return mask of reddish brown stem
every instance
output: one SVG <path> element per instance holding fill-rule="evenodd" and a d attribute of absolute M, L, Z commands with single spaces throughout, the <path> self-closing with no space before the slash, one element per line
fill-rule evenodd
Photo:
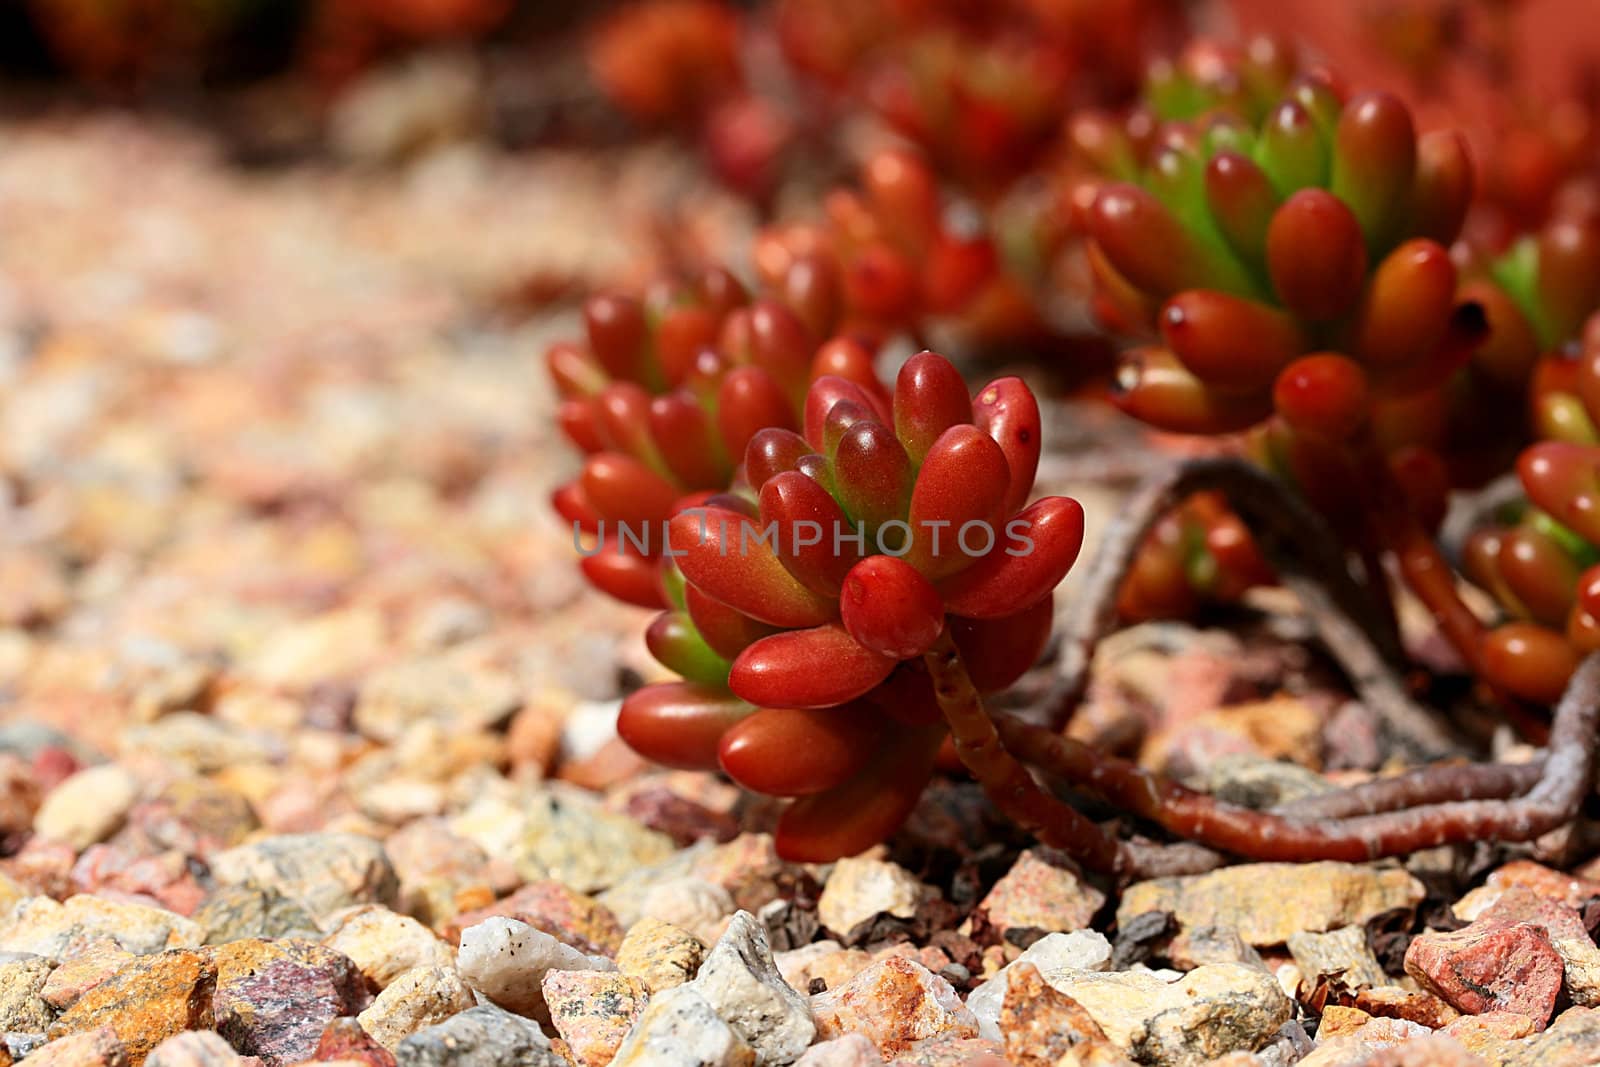
<path fill-rule="evenodd" d="M 1424 604 L 1471 674 L 1480 676 L 1483 624 L 1459 595 L 1455 573 L 1432 535 L 1424 528 L 1405 493 L 1393 477 L 1388 462 L 1369 433 L 1353 446 L 1355 464 L 1369 479 L 1363 515 L 1378 544 L 1394 556 L 1407 587 Z"/>
<path fill-rule="evenodd" d="M 1460 764 L 1426 767 L 1329 793 L 1306 797 L 1275 807 L 1272 814 L 1297 818 L 1341 818 L 1382 813 L 1452 801 L 1503 799 L 1522 795 L 1538 783 L 1544 772 L 1545 759 L 1542 755 L 1525 764 Z"/>
<path fill-rule="evenodd" d="M 976 690 L 947 629 L 924 657 L 940 708 L 950 727 L 957 754 L 999 810 L 1047 845 L 1064 850 L 1091 869 L 1110 873 L 1124 870 L 1129 864 L 1119 843 L 1080 812 L 1047 793 L 1001 742 L 992 720 Z"/>
<path fill-rule="evenodd" d="M 1435 803 L 1402 810 L 1327 820 L 1267 814 L 1222 803 L 1116 758 L 1103 756 L 1079 742 L 1009 717 L 996 718 L 994 725 L 1006 748 L 1020 758 L 1182 837 L 1250 859 L 1296 861 L 1324 859 L 1364 861 L 1446 844 L 1485 839 L 1527 841 L 1573 820 L 1593 780 L 1597 728 L 1600 724 L 1600 656 L 1599 652 L 1584 659 L 1556 709 L 1550 748 L 1537 783 L 1524 797 Z"/>

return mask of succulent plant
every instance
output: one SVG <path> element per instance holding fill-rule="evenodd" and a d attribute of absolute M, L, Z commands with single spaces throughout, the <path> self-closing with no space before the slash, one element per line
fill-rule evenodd
<path fill-rule="evenodd" d="M 1211 113 L 1198 125 L 1165 127 L 1138 182 L 1114 182 L 1099 189 L 1086 218 L 1101 302 L 1126 326 L 1158 332 L 1162 343 L 1133 352 L 1119 379 L 1122 406 L 1162 429 L 1215 434 L 1256 426 L 1275 412 L 1294 429 L 1312 436 L 1344 438 L 1361 426 L 1376 396 L 1411 394 L 1440 385 L 1463 364 L 1479 334 L 1458 306 L 1455 269 L 1446 247 L 1460 227 L 1471 192 L 1471 168 L 1463 141 L 1451 132 L 1416 135 L 1406 106 L 1388 94 L 1365 94 L 1345 102 L 1328 81 L 1303 76 L 1258 126 L 1225 111 Z"/>
<path fill-rule="evenodd" d="M 1195 495 L 1164 515 L 1146 537 L 1118 594 L 1118 616 L 1131 622 L 1162 618 L 1181 619 L 1193 617 L 1204 605 L 1235 603 L 1252 587 L 1274 584 L 1275 578 L 1245 525 L 1227 507 L 1225 499 L 1215 492 Z"/>
<path fill-rule="evenodd" d="M 1493 593 L 1513 619 L 1485 637 L 1484 670 L 1505 691 L 1547 704 L 1561 692 L 1583 655 L 1600 648 L 1600 526 L 1593 509 L 1600 498 L 1600 211 L 1576 208 L 1551 220 L 1536 234 L 1522 238 L 1490 267 L 1490 280 L 1478 284 L 1478 297 L 1488 305 L 1494 329 L 1485 350 L 1497 364 L 1517 370 L 1534 363 L 1529 412 L 1538 441 L 1522 451 L 1515 468 L 1526 500 L 1512 508 L 1506 520 L 1474 531 L 1462 548 L 1467 575 Z"/>
<path fill-rule="evenodd" d="M 785 305 L 769 299 L 749 300 L 744 288 L 726 271 L 713 268 L 690 285 L 660 284 L 642 300 L 625 294 L 600 294 L 585 303 L 586 343 L 560 342 L 546 356 L 559 396 L 558 420 L 566 436 L 587 456 L 580 477 L 556 490 L 555 509 L 600 543 L 580 564 L 591 583 L 623 601 L 650 607 L 664 606 L 657 563 L 663 550 L 665 523 L 684 501 L 726 488 L 750 438 L 762 428 L 799 428 L 808 384 L 817 375 L 839 375 L 876 390 L 871 353 L 855 341 L 839 340 L 824 346 Z"/>
<path fill-rule="evenodd" d="M 1073 563 L 1082 541 L 1084 515 L 1075 501 L 1055 496 L 1027 504 L 1040 451 L 1039 409 L 1027 387 L 1016 378 L 996 379 L 972 397 L 957 370 L 940 356 L 925 352 L 903 365 L 890 400 L 844 378 L 823 375 L 809 387 L 802 433 L 775 426 L 750 437 L 740 484 L 671 518 L 671 608 L 652 624 L 647 640 L 655 656 L 685 679 L 641 689 L 625 701 L 618 730 L 644 756 L 672 766 L 721 769 L 756 793 L 798 798 L 779 822 L 778 848 L 790 857 L 820 860 L 857 852 L 892 832 L 921 793 L 946 732 L 926 657 L 943 638 L 954 642 L 978 691 L 1004 690 L 1038 659 L 1050 631 L 1052 591 Z"/>
<path fill-rule="evenodd" d="M 743 81 L 739 55 L 740 22 L 737 12 L 722 0 L 650 0 L 620 7 L 595 27 L 588 41 L 589 66 L 601 88 L 628 116 L 645 125 L 693 124 L 703 118 L 719 100 L 742 89 Z"/>
<path fill-rule="evenodd" d="M 813 328 L 881 338 L 900 333 L 918 336 L 930 320 L 968 315 L 998 287 L 1003 287 L 997 248 L 972 209 L 964 212 L 941 191 L 938 175 L 922 156 L 906 149 L 883 149 L 872 154 L 861 168 L 859 189 L 839 187 L 826 196 L 823 221 L 783 223 L 768 227 L 757 236 L 755 266 L 766 288 L 786 301 Z"/>

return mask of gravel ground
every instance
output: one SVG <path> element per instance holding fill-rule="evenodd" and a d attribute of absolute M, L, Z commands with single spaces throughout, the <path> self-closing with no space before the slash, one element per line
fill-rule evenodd
<path fill-rule="evenodd" d="M 1376 1066 L 1600 1064 L 1599 867 L 1571 867 L 1564 839 L 1529 850 L 1449 849 L 1386 865 L 1250 865 L 1116 890 L 1000 827 L 970 785 L 939 785 L 893 846 L 823 868 L 782 863 L 771 850 L 771 811 L 711 776 L 651 771 L 611 733 L 617 697 L 658 672 L 640 646 L 643 615 L 584 592 L 546 497 L 571 464 L 553 435 L 540 354 L 569 316 L 509 317 L 502 297 L 520 282 L 629 274 L 661 156 L 602 162 L 557 155 L 510 159 L 456 147 L 388 175 L 318 168 L 254 176 L 227 170 L 201 138 L 146 123 L 81 117 L 0 129 L 0 930 L 0 1056 L 50 1067 L 328 1062 L 391 1065 L 1095 1064 Z M 1372 722 L 1301 645 L 1289 614 L 1241 631 L 1145 626 L 1116 639 L 1075 730 L 1245 803 L 1268 804 L 1372 773 L 1383 761 Z"/>

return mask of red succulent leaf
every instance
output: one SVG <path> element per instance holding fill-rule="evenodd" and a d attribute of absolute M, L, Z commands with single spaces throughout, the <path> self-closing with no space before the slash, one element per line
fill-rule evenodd
<path fill-rule="evenodd" d="M 942 434 L 954 425 L 971 423 L 973 406 L 965 382 L 950 362 L 937 354 L 925 351 L 910 358 L 898 372 L 893 401 L 893 423 L 896 435 L 914 464 L 919 464 Z"/>
<path fill-rule="evenodd" d="M 846 516 L 833 496 L 813 479 L 797 471 L 781 472 L 767 481 L 760 489 L 760 514 L 763 528 L 771 532 L 776 543 L 778 557 L 791 574 L 813 592 L 825 597 L 837 597 L 855 555 L 839 551 L 840 534 L 851 529 Z"/>
<path fill-rule="evenodd" d="M 1300 432 L 1335 441 L 1348 439 L 1366 420 L 1371 406 L 1366 372 L 1357 362 L 1336 353 L 1316 353 L 1294 361 L 1279 376 L 1274 388 L 1274 401 L 1277 411 L 1291 427 Z"/>
<path fill-rule="evenodd" d="M 833 623 L 808 629 L 783 631 L 751 644 L 733 662 L 728 684 L 735 693 L 757 705 L 779 707 L 825 707 L 847 703 L 868 692 L 888 675 L 897 661 L 863 647 L 840 625 Z"/>
<path fill-rule="evenodd" d="M 888 421 L 881 410 L 881 401 L 877 401 L 865 390 L 855 383 L 840 377 L 824 376 L 813 383 L 807 395 L 804 408 L 805 436 L 817 452 L 825 452 L 825 428 L 829 414 L 836 404 L 847 401 L 852 403 L 864 413 L 878 414 L 880 421 Z"/>
<path fill-rule="evenodd" d="M 618 294 L 599 294 L 585 301 L 583 312 L 590 347 L 599 362 L 613 378 L 637 382 L 642 372 L 648 328 L 642 304 L 635 298 Z"/>
<path fill-rule="evenodd" d="M 781 815 L 774 838 L 778 855 L 793 862 L 831 862 L 845 856 L 855 855 L 891 836 L 909 816 L 932 774 L 935 758 L 945 733 L 941 725 L 897 732 L 893 738 L 878 745 L 869 763 L 849 781 L 830 790 L 797 800 Z"/>
<path fill-rule="evenodd" d="M 1306 339 L 1291 315 L 1252 300 L 1210 290 L 1189 290 L 1175 296 L 1162 309 L 1160 325 L 1164 340 L 1183 365 L 1206 385 L 1229 390 L 1260 390 L 1270 387 L 1277 373 L 1306 347 Z"/>
<path fill-rule="evenodd" d="M 840 502 L 851 517 L 865 524 L 874 533 L 883 523 L 905 516 L 914 482 L 911 461 L 895 434 L 885 424 L 875 421 L 863 421 L 852 425 L 839 441 L 833 459 L 834 488 Z"/>
<path fill-rule="evenodd" d="M 1525 490 L 1534 504 L 1593 544 L 1600 544 L 1600 448 L 1561 442 L 1540 442 L 1525 450 L 1518 461 L 1518 472 Z"/>
<path fill-rule="evenodd" d="M 1031 391 L 1020 378 L 1006 377 L 991 382 L 980 390 L 973 402 L 973 423 L 997 442 L 1005 455 L 1010 476 L 1002 511 L 1012 514 L 1023 506 L 1031 492 L 1042 448 L 1042 424 L 1038 404 Z"/>
<path fill-rule="evenodd" d="M 744 787 L 769 796 L 792 797 L 818 793 L 842 785 L 862 769 L 871 758 L 885 722 L 857 703 L 817 709 L 763 708 L 734 725 L 723 735 L 719 747 L 719 764 L 727 774 Z"/>
<path fill-rule="evenodd" d="M 1245 430 L 1266 418 L 1272 411 L 1271 391 L 1233 393 L 1210 389 L 1181 364 L 1169 349 L 1143 346 L 1125 353 L 1114 383 L 1113 400 L 1122 411 L 1150 425 L 1169 432 L 1192 434 L 1217 434 Z"/>
<path fill-rule="evenodd" d="M 686 579 L 708 595 L 757 620 L 779 627 L 809 627 L 828 621 L 836 614 L 833 602 L 809 590 L 788 572 L 755 522 L 729 508 L 708 506 L 680 512 L 669 521 L 670 546 Z"/>
<path fill-rule="evenodd" d="M 731 660 L 752 643 L 775 632 L 773 628 L 754 620 L 733 608 L 708 596 L 693 585 L 686 583 L 684 587 L 685 607 L 698 632 L 710 647 L 723 658 Z"/>
<path fill-rule="evenodd" d="M 723 454 L 712 435 L 710 421 L 703 406 L 688 391 L 679 391 L 652 399 L 649 424 L 650 434 L 668 468 L 683 486 L 698 489 L 726 486 L 728 474 Z"/>
<path fill-rule="evenodd" d="M 908 516 L 913 536 L 907 560 L 934 582 L 971 564 L 972 558 L 963 545 L 970 544 L 970 535 L 963 532 L 968 523 L 987 526 L 983 535 L 995 544 L 1001 540 L 1000 520 L 1011 477 L 1004 450 L 987 434 L 969 423 L 949 427 L 928 450 L 913 489 Z"/>
<path fill-rule="evenodd" d="M 620 601 L 642 607 L 659 609 L 667 606 L 660 587 L 660 569 L 657 560 L 623 548 L 609 537 L 602 540 L 598 550 L 580 560 L 580 569 L 590 584 Z"/>
<path fill-rule="evenodd" d="M 1340 317 L 1354 304 L 1366 279 L 1368 255 L 1358 220 L 1346 204 L 1329 192 L 1319 189 L 1303 189 L 1289 198 L 1274 216 L 1268 232 L 1267 257 L 1274 288 L 1280 300 L 1295 314 L 1310 321 L 1324 321 Z"/>
<path fill-rule="evenodd" d="M 926 578 L 908 563 L 892 556 L 875 555 L 856 563 L 844 578 L 840 599 L 841 619 L 849 634 L 863 646 L 881 655 L 903 660 L 919 656 L 928 650 L 944 629 L 944 606 L 938 592 Z"/>
<path fill-rule="evenodd" d="M 756 433 L 767 428 L 793 429 L 795 425 L 792 407 L 783 389 L 769 372 L 755 367 L 739 367 L 729 372 L 720 385 L 716 409 L 721 442 L 729 455 L 738 456 L 744 453 L 749 442 Z"/>
<path fill-rule="evenodd" d="M 580 479 L 583 495 L 595 513 L 620 527 L 627 527 L 635 537 L 660 538 L 660 524 L 671 515 L 680 495 L 678 489 L 646 465 L 630 456 L 612 452 L 601 452 L 586 460 Z"/>
<path fill-rule="evenodd" d="M 760 431 L 751 437 L 744 453 L 745 477 L 751 487 L 758 488 L 771 478 L 784 471 L 796 470 L 800 458 L 814 453 L 813 447 L 802 437 L 791 430 L 768 428 Z"/>
<path fill-rule="evenodd" d="M 563 519 L 574 524 L 584 532 L 595 533 L 599 532 L 601 517 L 585 496 L 580 480 L 575 480 L 558 487 L 552 494 L 551 500 L 553 508 Z"/>
<path fill-rule="evenodd" d="M 940 583 L 946 608 L 951 613 L 973 618 L 996 619 L 1015 614 L 1048 597 L 1071 568 L 1081 548 L 1084 534 L 1084 512 L 1078 501 L 1064 497 L 1049 497 L 1039 500 L 1016 516 L 999 535 L 994 548 L 967 568 Z"/>
<path fill-rule="evenodd" d="M 669 767 L 692 770 L 715 770 L 718 766 L 718 748 L 725 732 L 754 711 L 752 707 L 723 690 L 686 682 L 656 683 L 635 691 L 623 701 L 617 720 L 617 732 L 627 744 L 646 758 Z"/>
<path fill-rule="evenodd" d="M 1018 613 L 998 619 L 977 619 L 950 615 L 947 620 L 951 635 L 966 664 L 975 688 L 982 693 L 1002 691 L 1013 684 L 1038 662 L 1048 642 L 1053 622 L 1054 607 L 1053 596 L 1047 595 Z"/>

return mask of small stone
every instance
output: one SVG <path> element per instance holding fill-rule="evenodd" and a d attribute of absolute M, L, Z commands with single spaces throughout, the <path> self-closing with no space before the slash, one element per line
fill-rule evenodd
<path fill-rule="evenodd" d="M 1012 935 L 1034 931 L 1045 933 L 1074 931 L 1087 928 L 1095 915 L 1105 903 L 1105 895 L 1085 882 L 1074 866 L 1061 855 L 1046 849 L 1024 850 L 1008 872 L 1000 878 L 978 906 L 974 919 L 974 937 L 983 928 L 991 929 L 1002 939 L 1018 943 Z"/>
<path fill-rule="evenodd" d="M 1201 777 L 1193 784 L 1224 802 L 1257 810 L 1265 810 L 1300 799 L 1328 792 L 1336 788 L 1325 777 L 1299 764 L 1266 758 L 1252 753 L 1226 753 L 1201 768 Z"/>
<path fill-rule="evenodd" d="M 218 853 L 211 861 L 212 875 L 224 885 L 250 884 L 274 890 L 296 903 L 315 919 L 322 919 L 343 908 L 369 903 L 394 904 L 398 889 L 397 878 L 380 842 L 362 835 L 346 833 L 307 833 L 281 835 Z"/>
<path fill-rule="evenodd" d="M 522 701 L 513 678 L 461 663 L 450 654 L 404 661 L 376 670 L 364 680 L 353 714 L 354 725 L 366 736 L 379 741 L 394 742 L 413 724 L 423 721 L 435 722 L 452 733 L 465 733 L 488 728 L 510 718 Z"/>
<path fill-rule="evenodd" d="M 110 844 L 95 844 L 84 850 L 72 868 L 70 877 L 76 890 L 105 897 L 148 898 L 161 906 L 180 914 L 191 915 L 206 896 L 183 854 L 171 850 L 148 856 L 138 856 Z"/>
<path fill-rule="evenodd" d="M 1021 963 L 1012 969 L 999 1020 L 1007 1057 L 1019 1067 L 1052 1067 L 1074 1047 L 1087 1042 L 1106 1041 L 1106 1034 L 1081 1005 L 1047 985 L 1039 971 L 1032 963 Z"/>
<path fill-rule="evenodd" d="M 52 970 L 51 962 L 41 957 L 27 957 L 0 964 L 0 1030 L 11 1032 L 45 1032 L 55 1019 L 55 1012 L 41 994 Z"/>
<path fill-rule="evenodd" d="M 632 1026 L 644 1010 L 650 994 L 644 983 L 638 979 L 620 974 L 591 971 L 552 971 L 546 972 L 541 983 L 544 998 L 554 1026 L 580 1067 L 605 1067 L 615 1056 Z"/>
<path fill-rule="evenodd" d="M 853 941 L 852 934 L 883 914 L 903 919 L 912 919 L 928 891 L 916 877 L 900 866 L 882 860 L 854 857 L 836 862 L 818 901 L 818 919 L 847 945 Z"/>
<path fill-rule="evenodd" d="M 107 1024 L 97 1028 L 59 1037 L 37 1047 L 26 1054 L 29 1067 L 130 1067 L 131 1061 L 116 1032 Z"/>
<path fill-rule="evenodd" d="M 1359 1014 L 1347 1009 L 1336 1014 L 1337 1032 L 1325 1035 L 1319 1030 L 1317 1046 L 1296 1067 L 1310 1063 L 1313 1067 L 1357 1067 L 1368 1064 L 1394 1047 L 1430 1036 L 1430 1032 L 1416 1024 L 1394 1019 L 1354 1019 Z"/>
<path fill-rule="evenodd" d="M 1203 965 L 1221 963 L 1242 963 L 1258 967 L 1264 966 L 1261 956 L 1254 947 L 1246 943 L 1234 927 L 1199 926 L 1184 929 L 1172 938 L 1165 953 L 1174 968 L 1190 970 Z"/>
<path fill-rule="evenodd" d="M 557 1055 L 536 1023 L 491 1005 L 481 1005 L 462 1012 L 439 1024 L 412 1035 L 401 1042 L 395 1056 L 399 1067 L 568 1067 L 567 1062 Z"/>
<path fill-rule="evenodd" d="M 1386 911 L 1415 908 L 1425 897 L 1424 886 L 1402 868 L 1327 862 L 1303 864 L 1267 863 L 1239 865 L 1196 876 L 1155 879 L 1130 886 L 1124 893 L 1116 915 L 1121 925 L 1146 912 L 1172 913 L 1180 928 L 1203 926 L 1233 926 L 1247 943 L 1259 947 L 1279 945 L 1299 931 L 1319 932 L 1362 923 Z"/>
<path fill-rule="evenodd" d="M 385 839 L 384 847 L 400 880 L 400 909 L 440 930 L 448 940 L 457 941 L 460 935 L 446 928 L 446 923 L 462 911 L 459 901 L 463 893 L 483 892 L 491 901 L 522 882 L 505 859 L 492 860 L 480 845 L 453 831 L 448 820 L 441 818 L 417 818 Z"/>
<path fill-rule="evenodd" d="M 611 1067 L 753 1067 L 757 1055 L 716 1012 L 712 1005 L 690 984 L 670 989 L 653 998 L 635 1023 L 611 1063 Z"/>
<path fill-rule="evenodd" d="M 418 968 L 429 967 L 454 969 L 455 954 L 451 947 L 414 918 L 400 914 L 378 905 L 369 905 L 337 916 L 328 934 L 322 941 L 323 945 L 350 958 L 368 981 L 381 990 L 403 973 Z"/>
<path fill-rule="evenodd" d="M 1360 1008 L 1341 1005 L 1329 1005 L 1324 1008 L 1317 1032 L 1319 1040 L 1325 1041 L 1355 1033 L 1374 1017 Z"/>
<path fill-rule="evenodd" d="M 1296 1067 L 1484 1067 L 1483 1061 L 1450 1037 L 1433 1035 L 1420 1028 L 1400 1030 L 1394 1028 L 1412 1026 L 1396 1020 L 1381 1019 L 1372 1021 L 1357 1031 L 1319 1044 L 1309 1055 L 1298 1061 Z"/>
<path fill-rule="evenodd" d="M 145 1060 L 146 1067 L 257 1067 L 260 1061 L 252 1057 L 241 1056 L 217 1033 L 207 1030 L 196 1030 L 177 1034 L 167 1038 L 154 1048 Z"/>
<path fill-rule="evenodd" d="M 276 890 L 251 884 L 217 886 L 203 901 L 194 914 L 194 920 L 206 929 L 206 944 L 217 945 L 249 938 L 291 938 L 316 940 L 321 934 L 314 919 L 301 905 Z"/>
<path fill-rule="evenodd" d="M 131 953 L 148 954 L 174 948 L 199 946 L 204 940 L 204 929 L 192 920 L 160 908 L 78 894 L 60 903 L 45 897 L 32 897 L 20 903 L 0 921 L 0 951 L 26 952 L 58 960 L 71 943 L 104 936 Z"/>
<path fill-rule="evenodd" d="M 1287 946 L 1307 984 L 1314 987 L 1321 980 L 1335 980 L 1341 988 L 1353 992 L 1368 987 L 1386 985 L 1387 977 L 1369 947 L 1365 929 L 1358 926 L 1346 926 L 1325 933 L 1303 932 L 1292 934 L 1287 941 Z"/>
<path fill-rule="evenodd" d="M 215 1028 L 242 1054 L 258 1056 L 268 1065 L 291 1064 L 311 1057 L 324 1030 L 330 1019 L 359 1012 L 369 999 L 361 975 L 349 959 L 310 941 L 248 939 L 209 949 L 218 969 L 214 1000 Z"/>
<path fill-rule="evenodd" d="M 500 798 L 484 798 L 451 821 L 455 831 L 479 844 L 489 855 L 504 855 L 527 882 L 550 878 L 586 894 L 619 882 L 636 869 L 666 859 L 676 848 L 669 837 L 650 830 L 628 817 L 605 811 L 600 801 L 588 792 L 558 783 L 546 783 L 511 804 Z"/>
<path fill-rule="evenodd" d="M 457 961 L 462 976 L 471 987 L 505 1009 L 546 1022 L 550 1021 L 540 988 L 544 974 L 551 970 L 583 970 L 614 971 L 616 965 L 608 958 L 586 955 L 525 923 L 504 917 L 493 917 L 463 931 Z"/>
<path fill-rule="evenodd" d="M 1355 1007 L 1375 1017 L 1404 1019 L 1437 1030 L 1459 1018 L 1461 1013 L 1437 996 L 1424 990 L 1416 990 L 1384 985 L 1361 989 L 1356 995 Z"/>
<path fill-rule="evenodd" d="M 1562 987 L 1564 973 L 1562 959 L 1556 951 L 1545 928 L 1532 922 L 1497 920 L 1486 915 L 1465 928 L 1450 932 L 1426 932 L 1413 939 L 1405 955 L 1405 969 L 1414 979 L 1466 1014 L 1476 1014 L 1489 1011 L 1512 1011 L 1531 1016 L 1541 1028 L 1550 1017 Z"/>
<path fill-rule="evenodd" d="M 623 939 L 616 955 L 616 963 L 620 972 L 640 979 L 652 995 L 687 982 L 697 973 L 706 951 L 704 944 L 689 932 L 666 922 L 647 917 L 634 924 Z"/>
<path fill-rule="evenodd" d="M 1575 1004 L 1585 1007 L 1600 1007 L 1600 953 L 1578 913 L 1570 906 L 1550 895 L 1539 894 L 1521 885 L 1505 886 L 1494 904 L 1483 911 L 1475 922 L 1504 923 L 1516 921 L 1531 922 L 1545 929 L 1555 950 L 1562 959 L 1566 991 Z"/>
<path fill-rule="evenodd" d="M 116 764 L 102 764 L 76 773 L 62 782 L 46 796 L 34 819 L 33 829 L 41 838 L 63 842 L 79 850 L 110 837 L 119 828 L 138 796 L 138 783 L 127 770 Z"/>
<path fill-rule="evenodd" d="M 1535 1022 L 1528 1016 L 1512 1012 L 1488 1012 L 1478 1015 L 1461 1016 L 1440 1029 L 1441 1033 L 1458 1041 L 1470 1051 L 1491 1060 L 1497 1060 L 1496 1051 L 1501 1044 L 1533 1035 L 1536 1031 Z"/>
<path fill-rule="evenodd" d="M 186 1030 L 211 1027 L 212 1019 L 212 994 L 217 974 L 216 965 L 199 951 L 178 949 L 139 958 L 83 996 L 56 1020 L 48 1032 L 52 1039 L 109 1025 L 116 1034 L 132 1067 L 138 1067 L 153 1048 L 167 1038 Z"/>
<path fill-rule="evenodd" d="M 682 877 L 661 882 L 643 894 L 639 908 L 642 917 L 657 919 L 685 929 L 705 941 L 715 941 L 736 908 L 732 895 L 718 884 L 697 877 Z"/>
<path fill-rule="evenodd" d="M 314 1059 L 318 1061 L 346 1061 L 370 1067 L 394 1067 L 396 1062 L 394 1054 L 380 1044 L 365 1030 L 356 1018 L 340 1017 L 329 1021 L 319 1039 Z"/>
<path fill-rule="evenodd" d="M 842 1036 L 813 1045 L 796 1062 L 796 1067 L 880 1067 L 883 1061 L 872 1041 L 861 1033 L 849 1033 Z"/>
<path fill-rule="evenodd" d="M 980 1035 L 992 1040 L 1002 1040 L 999 1021 L 1010 977 L 1019 965 L 1026 964 L 1036 967 L 1050 983 L 1054 975 L 1069 972 L 1106 970 L 1110 965 L 1113 948 L 1103 935 L 1094 931 L 1050 934 L 1034 943 L 1014 961 L 999 970 L 993 977 L 976 987 L 967 998 L 966 1005 L 978 1021 Z"/>
<path fill-rule="evenodd" d="M 189 777 L 178 779 L 163 787 L 153 796 L 136 804 L 128 813 L 125 827 L 116 840 L 144 853 L 171 849 L 190 857 L 206 860 L 217 852 L 243 843 L 248 835 L 259 827 L 259 822 L 248 800 L 241 794 L 205 778 Z"/>
<path fill-rule="evenodd" d="M 1004 1067 L 1007 1063 L 1002 1045 L 985 1039 L 946 1033 L 917 1042 L 895 1059 L 894 1063 L 906 1067 Z"/>
<path fill-rule="evenodd" d="M 1591 1067 L 1600 1061 L 1600 1011 L 1576 1007 L 1564 1012 L 1543 1032 L 1501 1046 L 1492 1058 L 1498 1067 Z"/>
<path fill-rule="evenodd" d="M 755 1052 L 759 1064 L 787 1064 L 798 1058 L 817 1033 L 806 997 L 792 989 L 780 976 L 772 958 L 765 929 L 749 912 L 737 911 L 723 936 L 712 947 L 691 984 Z"/>
<path fill-rule="evenodd" d="M 610 910 L 594 898 L 552 880 L 541 880 L 524 886 L 486 907 L 460 914 L 444 927 L 445 936 L 457 941 L 462 929 L 494 916 L 503 916 L 527 923 L 588 954 L 614 955 L 622 942 L 622 928 Z"/>
<path fill-rule="evenodd" d="M 41 996 L 47 1004 L 58 1010 L 63 1010 L 75 1003 L 82 995 L 124 968 L 135 957 L 109 938 L 102 937 L 74 943 L 70 954 L 50 973 L 41 990 Z"/>
<path fill-rule="evenodd" d="M 811 998 L 818 1036 L 825 1039 L 854 1031 L 868 1035 L 884 1059 L 892 1059 L 918 1041 L 949 1032 L 965 1037 L 978 1037 L 977 1020 L 957 996 L 950 983 L 920 964 L 902 957 L 891 957 L 872 964 L 842 986 Z"/>
<path fill-rule="evenodd" d="M 405 1038 L 475 1006 L 477 1000 L 453 966 L 416 966 L 395 977 L 358 1017 L 359 1024 L 378 1044 L 393 1052 Z"/>
<path fill-rule="evenodd" d="M 744 833 L 730 841 L 710 849 L 694 861 L 688 873 L 721 886 L 731 895 L 736 908 L 758 913 L 763 906 L 782 895 L 783 885 L 793 883 L 801 868 L 782 860 L 777 854 L 773 836 L 762 833 Z"/>
<path fill-rule="evenodd" d="M 1561 872 L 1526 859 L 1512 860 L 1490 874 L 1483 885 L 1469 892 L 1453 905 L 1454 915 L 1470 923 L 1491 906 L 1509 889 L 1522 888 L 1539 896 L 1579 910 L 1591 899 L 1600 896 L 1600 881 Z"/>
<path fill-rule="evenodd" d="M 774 962 L 785 982 L 797 990 L 812 990 L 819 982 L 821 990 L 840 987 L 875 961 L 874 957 L 858 948 L 844 948 L 836 941 L 824 939 L 787 952 L 774 954 Z"/>
<path fill-rule="evenodd" d="M 1240 964 L 1218 964 L 1200 967 L 1170 983 L 1155 973 L 1125 972 L 1063 972 L 1046 976 L 1050 985 L 1081 1004 L 1116 1045 L 1138 1061 L 1158 1067 L 1189 1067 L 1236 1050 L 1253 1051 L 1270 1041 L 1293 1014 L 1293 1004 L 1267 970 Z"/>

